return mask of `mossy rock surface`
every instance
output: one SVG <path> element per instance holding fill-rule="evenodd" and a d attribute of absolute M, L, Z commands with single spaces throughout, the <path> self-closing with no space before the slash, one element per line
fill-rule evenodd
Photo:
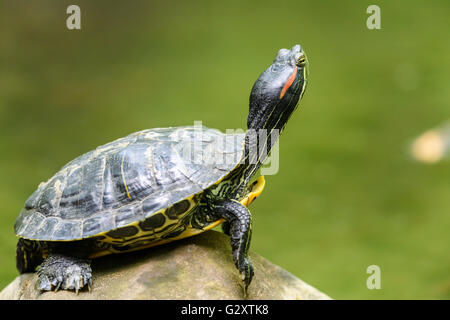
<path fill-rule="evenodd" d="M 116 255 L 112 255 L 96 259 L 92 261 L 93 277 L 93 288 L 91 292 L 84 290 L 77 295 L 72 292 L 63 291 L 40 293 L 35 289 L 36 274 L 26 274 L 19 276 L 0 293 L 0 299 L 171 299 L 243 299 L 243 290 L 239 274 L 232 261 L 228 236 L 215 231 L 208 231 L 197 236 L 141 251 Z M 271 263 L 260 255 L 250 252 L 255 270 L 255 275 L 249 288 L 248 299 L 329 299 L 329 297 L 302 281 L 283 269 Z"/>

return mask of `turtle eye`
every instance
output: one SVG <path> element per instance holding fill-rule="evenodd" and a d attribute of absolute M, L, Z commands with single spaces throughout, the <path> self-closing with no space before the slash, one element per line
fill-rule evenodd
<path fill-rule="evenodd" d="M 304 67 L 306 64 L 306 59 L 305 55 L 301 55 L 297 61 L 296 64 L 299 67 Z"/>

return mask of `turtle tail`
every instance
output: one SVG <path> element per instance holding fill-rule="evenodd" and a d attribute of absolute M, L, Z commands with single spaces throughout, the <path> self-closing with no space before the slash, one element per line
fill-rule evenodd
<path fill-rule="evenodd" d="M 31 272 L 35 272 L 37 266 L 38 266 L 42 263 L 43 259 L 42 249 L 37 241 L 29 240 L 21 238 L 18 242 L 16 252 L 16 266 L 20 274 Z"/>

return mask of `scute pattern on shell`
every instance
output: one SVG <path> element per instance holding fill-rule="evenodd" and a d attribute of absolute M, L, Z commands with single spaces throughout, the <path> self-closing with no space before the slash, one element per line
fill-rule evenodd
<path fill-rule="evenodd" d="M 215 129 L 192 127 L 174 127 L 143 130 L 99 147 L 71 161 L 45 183 L 41 183 L 36 191 L 30 196 L 15 223 L 15 231 L 17 235 L 29 239 L 49 241 L 82 239 L 125 226 L 131 223 L 144 220 L 155 213 L 207 188 L 226 176 L 240 161 L 243 153 L 244 134 L 225 134 Z M 206 161 L 199 159 L 203 155 L 214 156 Z"/>

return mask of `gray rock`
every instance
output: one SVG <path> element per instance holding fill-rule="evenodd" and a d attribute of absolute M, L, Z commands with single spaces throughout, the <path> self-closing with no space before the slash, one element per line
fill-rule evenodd
<path fill-rule="evenodd" d="M 243 299 L 243 290 L 239 274 L 232 261 L 228 237 L 221 233 L 213 231 L 208 231 L 197 236 L 141 251 L 116 255 L 112 255 L 96 259 L 92 261 L 93 277 L 93 288 L 91 292 L 84 290 L 77 295 L 72 292 L 63 291 L 39 293 L 35 288 L 36 274 L 26 274 L 19 276 L 0 293 L 0 299 L 144 299 Z M 330 299 L 329 297 L 257 254 L 250 252 L 255 270 L 255 275 L 249 288 L 248 299 Z"/>

